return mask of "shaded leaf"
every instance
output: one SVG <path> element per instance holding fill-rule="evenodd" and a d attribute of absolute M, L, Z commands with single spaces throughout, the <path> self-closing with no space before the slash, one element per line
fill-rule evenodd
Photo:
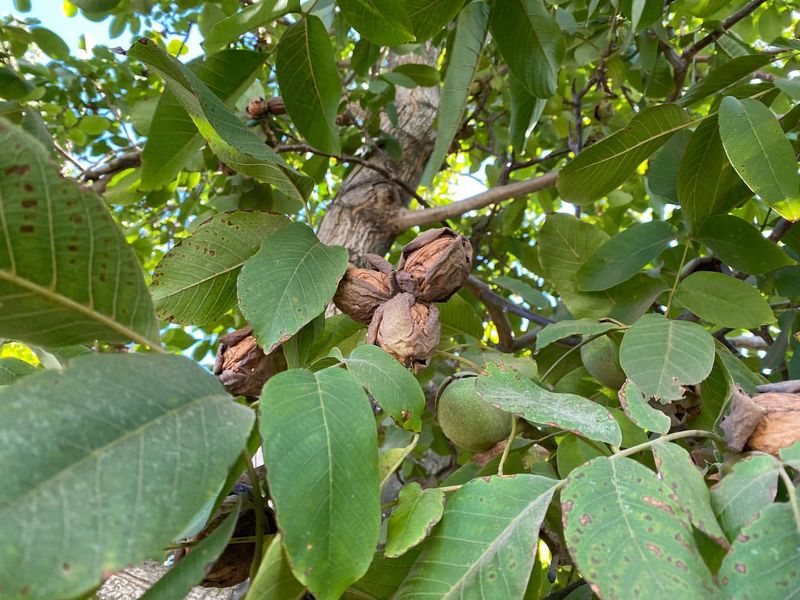
<path fill-rule="evenodd" d="M 70 0 L 72 4 L 83 10 L 87 13 L 101 13 L 110 11 L 118 5 L 121 0 Z"/>
<path fill-rule="evenodd" d="M 268 237 L 258 252 L 245 262 L 238 279 L 238 293 L 240 309 L 252 326 L 254 334 L 267 354 L 324 311 L 326 303 L 332 299 L 338 283 L 347 268 L 348 254 L 346 248 L 323 245 L 308 226 L 300 223 L 292 223 Z"/>
<path fill-rule="evenodd" d="M 334 122 L 342 94 L 342 85 L 332 46 L 323 22 L 317 16 L 310 15 L 292 25 L 283 33 L 277 48 L 276 67 L 277 79 L 286 108 L 294 124 L 306 140 L 313 146 L 326 153 L 339 154 L 341 146 Z"/>
<path fill-rule="evenodd" d="M 15 100 L 23 98 L 35 89 L 34 85 L 19 74 L 9 66 L 0 66 L 0 97 L 9 100 Z"/>
<path fill-rule="evenodd" d="M 158 73 L 190 116 L 216 156 L 231 168 L 244 175 L 249 175 L 270 184 L 293 199 L 302 201 L 310 192 L 313 184 L 310 179 L 290 169 L 283 159 L 247 128 L 202 81 L 183 64 L 159 48 L 152 40 L 141 38 L 128 51 L 128 56 L 142 61 Z"/>
<path fill-rule="evenodd" d="M 156 311 L 161 318 L 179 323 L 200 325 L 216 321 L 236 304 L 236 280 L 244 262 L 259 250 L 263 241 L 273 233 L 289 224 L 289 220 L 277 214 L 245 211 L 236 211 L 216 215 L 199 226 L 193 235 L 180 241 L 164 256 L 154 271 L 151 286 Z"/>
<path fill-rule="evenodd" d="M 282 544 L 282 537 L 280 532 L 273 537 L 264 555 L 257 574 L 247 593 L 248 600 L 301 600 L 305 593 L 305 587 L 296 580 L 284 552 Z"/>
<path fill-rule="evenodd" d="M 418 483 L 413 482 L 400 489 L 398 504 L 388 521 L 387 540 L 384 553 L 387 558 L 396 558 L 404 554 L 410 549 L 423 541 L 430 533 L 432 528 L 438 523 L 442 516 L 445 504 L 445 492 L 436 488 L 422 489 Z"/>
<path fill-rule="evenodd" d="M 14 357 L 2 357 L 0 360 L 0 386 L 8 385 L 13 383 L 24 376 L 36 373 L 39 370 L 34 365 Z"/>
<path fill-rule="evenodd" d="M 493 283 L 502 287 L 519 296 L 530 306 L 534 308 L 545 309 L 552 308 L 547 298 L 543 293 L 527 283 L 511 277 L 501 276 L 493 278 Z"/>
<path fill-rule="evenodd" d="M 755 54 L 736 57 L 714 69 L 692 86 L 681 98 L 677 100 L 677 104 L 683 107 L 690 106 L 701 100 L 719 92 L 742 80 L 754 71 L 758 70 L 773 61 L 774 57 L 767 54 Z"/>
<path fill-rule="evenodd" d="M 559 476 L 565 479 L 572 471 L 591 460 L 600 456 L 609 456 L 611 453 L 606 447 L 595 444 L 590 444 L 578 436 L 571 434 L 567 434 L 559 441 L 556 457 Z"/>
<path fill-rule="evenodd" d="M 484 330 L 482 319 L 473 306 L 458 293 L 450 298 L 447 302 L 439 304 L 440 318 L 443 336 L 465 335 L 479 339 L 483 337 Z"/>
<path fill-rule="evenodd" d="M 587 336 L 592 336 L 602 334 L 608 331 L 618 328 L 618 325 L 611 323 L 601 323 L 588 319 L 579 319 L 575 320 L 564 320 L 549 324 L 542 329 L 536 336 L 536 351 L 541 350 L 554 342 L 574 335 Z"/>
<path fill-rule="evenodd" d="M 691 523 L 671 490 L 645 467 L 629 458 L 598 458 L 572 472 L 561 494 L 564 530 L 569 550 L 581 573 L 600 597 L 634 598 L 639 597 L 669 600 L 676 598 L 720 597 L 712 581 L 711 575 L 694 543 Z"/>
<path fill-rule="evenodd" d="M 548 425 L 572 432 L 590 439 L 605 442 L 619 447 L 621 441 L 621 432 L 615 419 L 604 407 L 589 400 L 573 394 L 551 392 L 517 373 L 489 363 L 485 368 L 489 375 L 478 377 L 476 381 L 476 389 L 484 400 L 504 411 L 515 414 L 536 425 Z"/>
<path fill-rule="evenodd" d="M 778 471 L 778 464 L 775 459 L 767 455 L 751 455 L 737 462 L 733 467 L 711 491 L 712 505 L 719 521 L 729 540 L 734 540 L 740 529 L 754 520 L 759 513 L 773 502 L 777 493 Z"/>
<path fill-rule="evenodd" d="M 726 264 L 735 269 L 746 273 L 755 274 L 765 273 L 794 263 L 784 251 L 775 244 L 765 238 L 758 230 L 745 220 L 732 215 L 715 215 L 708 218 L 698 232 L 698 239 Z"/>
<path fill-rule="evenodd" d="M 255 417 L 249 408 L 233 402 L 217 380 L 198 365 L 178 356 L 156 355 L 96 354 L 75 359 L 62 371 L 46 371 L 0 390 L 0 467 L 5 483 L 0 488 L 0 587 L 6 596 L 48 599 L 79 596 L 98 586 L 104 574 L 160 553 L 217 492 L 228 471 L 244 447 Z"/>
<path fill-rule="evenodd" d="M 543 0 L 506 0 L 494 4 L 491 16 L 491 27 L 494 40 L 513 75 L 530 94 L 538 98 L 548 99 L 555 94 L 559 70 L 565 51 L 565 44 L 560 28 L 545 6 Z"/>
<path fill-rule="evenodd" d="M 734 277 L 720 273 L 702 271 L 693 273 L 678 285 L 675 296 L 675 301 L 706 321 L 725 327 L 749 329 L 776 322 L 775 317 L 768 303 L 756 288 Z"/>
<path fill-rule="evenodd" d="M 413 39 L 414 35 L 411 30 L 411 22 L 404 8 L 403 3 L 397 0 L 339 0 L 338 5 L 348 23 L 368 40 L 378 45 L 394 46 L 402 44 Z"/>
<path fill-rule="evenodd" d="M 62 179 L 43 146 L 20 128 L 0 118 L 0 218 L 0 335 L 48 347 L 65 346 L 96 341 L 127 342 L 158 346 L 159 342 L 158 326 L 138 259 L 100 197 L 82 189 L 72 180 Z"/>
<path fill-rule="evenodd" d="M 260 425 L 270 493 L 275 504 L 278 523 L 284 539 L 284 547 L 295 577 L 321 600 L 338 598 L 348 586 L 358 580 L 368 570 L 378 539 L 381 516 L 377 459 L 378 455 L 375 424 L 370 404 L 362 388 L 347 371 L 339 368 L 329 368 L 317 372 L 295 369 L 280 373 L 267 381 L 262 397 Z"/>
<path fill-rule="evenodd" d="M 666 142 L 676 132 L 690 124 L 690 118 L 684 110 L 673 104 L 665 104 L 645 109 L 635 115 L 627 127 L 587 148 L 561 170 L 557 184 L 559 193 L 563 199 L 580 205 L 590 203 L 614 190 L 633 174 L 638 166 Z"/>
<path fill-rule="evenodd" d="M 510 102 L 510 118 L 509 125 L 511 144 L 517 152 L 523 152 L 527 139 L 541 116 L 547 103 L 546 99 L 533 97 L 515 77 L 511 76 L 509 84 Z"/>
<path fill-rule="evenodd" d="M 464 0 L 402 0 L 417 41 L 422 42 L 428 40 L 436 34 L 458 14 L 464 4 Z"/>
<path fill-rule="evenodd" d="M 629 279 L 660 254 L 676 236 L 676 229 L 665 221 L 652 221 L 645 223 L 640 223 L 624 230 L 608 240 L 593 253 L 577 272 L 578 289 L 582 291 L 598 291 L 610 288 Z"/>
<path fill-rule="evenodd" d="M 142 596 L 142 600 L 182 600 L 186 598 L 193 586 L 199 584 L 225 549 L 234 531 L 240 511 L 240 501 L 233 510 L 213 532 L 196 545 Z"/>
<path fill-rule="evenodd" d="M 710 334 L 697 324 L 684 321 L 669 320 L 659 314 L 647 314 L 641 318 L 625 333 L 620 349 L 620 363 L 627 377 L 635 383 L 642 392 L 663 402 L 680 399 L 684 393 L 681 386 L 700 383 L 710 374 L 714 361 L 714 341 Z"/>
<path fill-rule="evenodd" d="M 446 158 L 451 144 L 461 125 L 462 118 L 468 98 L 470 85 L 474 76 L 482 49 L 488 26 L 489 10 L 485 3 L 478 0 L 470 3 L 459 14 L 453 45 L 449 50 L 450 58 L 441 93 L 436 138 L 434 148 L 422 175 L 420 185 L 428 186 Z"/>
<path fill-rule="evenodd" d="M 739 99 L 729 96 L 723 99 L 719 112 L 720 136 L 727 156 L 739 175 L 751 189 L 772 206 L 774 210 L 787 219 L 793 221 L 800 219 L 800 176 L 797 171 L 797 163 L 792 145 L 783 132 L 777 119 L 770 109 L 759 101 L 747 98 Z"/>
<path fill-rule="evenodd" d="M 420 556 L 395 596 L 404 599 L 422 597 L 446 598 L 477 594 L 484 598 L 520 598 L 524 593 L 532 570 L 539 529 L 555 489 L 556 481 L 535 475 L 522 474 L 512 477 L 490 477 L 470 481 L 448 499 L 441 522 L 425 545 Z"/>
<path fill-rule="evenodd" d="M 223 49 L 228 43 L 236 39 L 241 35 L 254 30 L 260 26 L 270 22 L 290 12 L 300 12 L 300 0 L 263 0 L 250 6 L 245 7 L 238 12 L 225 18 L 214 24 L 203 43 L 205 50 L 209 54 Z"/>
<path fill-rule="evenodd" d="M 618 393 L 620 404 L 624 412 L 629 419 L 638 426 L 646 430 L 661 434 L 666 434 L 669 430 L 671 426 L 671 421 L 670 417 L 652 407 L 648 403 L 648 399 L 633 381 L 627 379 Z"/>
<path fill-rule="evenodd" d="M 425 404 L 425 396 L 416 378 L 398 361 L 377 346 L 366 344 L 355 348 L 345 361 L 352 374 L 369 392 L 380 406 L 402 427 L 415 431 L 421 431 L 421 418 Z"/>

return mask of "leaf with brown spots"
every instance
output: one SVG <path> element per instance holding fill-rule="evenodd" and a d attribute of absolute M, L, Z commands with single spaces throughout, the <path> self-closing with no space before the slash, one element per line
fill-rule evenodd
<path fill-rule="evenodd" d="M 46 150 L 33 136 L 5 121 L 0 131 L 0 336 L 48 347 L 57 347 L 100 341 L 113 342 L 135 342 L 156 347 L 159 343 L 158 325 L 139 261 L 100 197 L 82 189 L 73 181 L 62 178 L 56 165 L 50 162 Z"/>
<path fill-rule="evenodd" d="M 666 484 L 660 481 L 653 472 L 632 459 L 600 457 L 572 471 L 561 495 L 565 538 L 570 553 L 581 573 L 600 598 L 641 598 L 671 600 L 678 598 L 720 598 L 719 593 L 694 541 L 690 519 Z"/>

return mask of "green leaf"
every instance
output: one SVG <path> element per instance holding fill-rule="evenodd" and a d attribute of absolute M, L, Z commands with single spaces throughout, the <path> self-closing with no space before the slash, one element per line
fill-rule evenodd
<path fill-rule="evenodd" d="M 69 47 L 64 40 L 51 30 L 44 27 L 37 26 L 30 29 L 33 40 L 43 52 L 52 58 L 62 60 L 66 59 L 70 56 L 70 51 Z"/>
<path fill-rule="evenodd" d="M 716 215 L 708 218 L 698 233 L 698 240 L 710 249 L 725 263 L 736 270 L 751 274 L 765 273 L 794 263 L 784 251 L 772 242 L 764 238 L 758 230 L 745 220 L 732 215 Z"/>
<path fill-rule="evenodd" d="M 234 531 L 240 511 L 241 502 L 237 502 L 235 508 L 213 532 L 196 545 L 160 579 L 141 596 L 142 600 L 184 600 L 193 586 L 199 584 L 225 549 Z"/>
<path fill-rule="evenodd" d="M 71 3 L 87 13 L 103 13 L 108 12 L 115 8 L 119 4 L 120 0 L 70 0 Z"/>
<path fill-rule="evenodd" d="M 204 144 L 204 138 L 178 98 L 169 88 L 162 93 L 148 126 L 148 139 L 142 154 L 142 177 L 141 190 L 146 191 L 157 189 L 170 183 Z M 228 107 L 238 98 L 250 84 L 266 58 L 264 53 L 242 50 L 225 50 L 201 60 L 193 61 L 186 66 Z"/>
<path fill-rule="evenodd" d="M 464 4 L 463 0 L 402 0 L 417 41 L 422 43 L 434 36 L 458 14 Z"/>
<path fill-rule="evenodd" d="M 638 166 L 670 139 L 673 134 L 690 124 L 690 118 L 684 110 L 673 104 L 665 104 L 645 109 L 635 115 L 627 127 L 589 147 L 582 152 L 560 172 L 557 184 L 560 195 L 565 200 L 581 205 L 588 204 L 616 189 L 635 172 Z"/>
<path fill-rule="evenodd" d="M 775 86 L 792 99 L 796 100 L 800 100 L 800 78 L 797 77 L 789 79 L 776 77 L 774 81 Z"/>
<path fill-rule="evenodd" d="M 602 334 L 608 331 L 618 328 L 618 325 L 611 323 L 601 323 L 588 319 L 579 319 L 575 320 L 565 320 L 549 324 L 542 329 L 536 336 L 536 350 L 538 351 L 559 340 L 575 335 L 581 335 L 592 336 Z"/>
<path fill-rule="evenodd" d="M 650 406 L 647 397 L 632 380 L 627 380 L 618 393 L 621 406 L 626 416 L 635 424 L 645 430 L 661 434 L 666 434 L 672 425 L 670 417 Z"/>
<path fill-rule="evenodd" d="M 310 15 L 286 29 L 277 47 L 276 69 L 278 83 L 288 112 L 298 130 L 310 144 L 326 153 L 339 154 L 341 146 L 335 124 L 335 120 L 342 93 L 342 85 L 332 46 L 324 25 L 318 17 Z"/>
<path fill-rule="evenodd" d="M 257 3 L 246 7 L 214 24 L 203 43 L 206 53 L 210 54 L 221 50 L 230 42 L 236 40 L 240 36 L 291 12 L 301 12 L 300 0 L 262 0 Z"/>
<path fill-rule="evenodd" d="M 396 360 L 375 345 L 365 344 L 354 349 L 345 361 L 353 376 L 366 388 L 383 410 L 405 429 L 420 432 L 422 415 L 425 405 L 425 397 L 421 387 L 413 375 Z"/>
<path fill-rule="evenodd" d="M 620 363 L 628 378 L 636 384 L 642 392 L 663 402 L 667 402 L 680 399 L 684 393 L 680 385 L 690 385 L 702 382 L 710 374 L 714 360 L 714 341 L 710 334 L 697 324 L 684 321 L 669 320 L 659 314 L 647 314 L 639 319 L 625 334 L 620 349 Z"/>
<path fill-rule="evenodd" d="M 87 115 L 81 119 L 79 126 L 88 136 L 96 136 L 100 135 L 106 131 L 110 125 L 110 121 L 106 118 L 98 115 Z"/>
<path fill-rule="evenodd" d="M 636 598 L 645 597 L 655 600 L 673 600 L 677 598 L 720 598 L 708 569 L 695 545 L 690 521 L 667 485 L 659 480 L 649 469 L 629 458 L 598 458 L 572 472 L 561 496 L 565 538 L 572 557 L 581 573 L 600 598 Z"/>
<path fill-rule="evenodd" d="M 726 213 L 735 206 L 744 195 L 751 193 L 738 176 L 727 158 L 720 138 L 717 117 L 712 117 L 702 121 L 692 134 L 682 158 L 678 178 L 678 197 L 684 217 L 692 232 L 697 232 L 709 216 Z"/>
<path fill-rule="evenodd" d="M 473 306 L 459 294 L 455 294 L 446 302 L 439 305 L 442 330 L 442 336 L 452 336 L 463 335 L 473 337 L 480 340 L 483 336 L 484 330 L 482 319 Z"/>
<path fill-rule="evenodd" d="M 263 557 L 258 572 L 247 593 L 248 600 L 302 600 L 305 594 L 305 587 L 297 581 L 292 572 L 283 548 L 281 534 L 277 533 L 273 538 Z"/>
<path fill-rule="evenodd" d="M 238 293 L 240 309 L 253 328 L 254 335 L 266 352 L 270 352 L 325 310 L 325 304 L 332 299 L 338 284 L 347 267 L 348 253 L 344 247 L 323 245 L 308 226 L 300 223 L 293 223 L 276 232 L 264 241 L 260 251 L 246 261 L 238 277 Z"/>
<path fill-rule="evenodd" d="M 36 373 L 39 369 L 33 365 L 17 358 L 11 357 L 2 357 L 0 360 L 0 386 L 8 385 L 13 383 L 24 376 Z"/>
<path fill-rule="evenodd" d="M 800 442 L 796 442 L 790 446 L 783 448 L 779 451 L 779 455 L 782 461 L 796 470 L 800 470 Z"/>
<path fill-rule="evenodd" d="M 757 54 L 736 57 L 711 71 L 691 87 L 676 103 L 683 107 L 688 107 L 705 98 L 721 91 L 740 81 L 753 72 L 765 66 L 774 60 L 773 56 L 765 54 Z"/>
<path fill-rule="evenodd" d="M 706 321 L 725 327 L 749 329 L 776 322 L 772 309 L 756 288 L 734 277 L 720 273 L 701 271 L 692 274 L 681 282 L 676 290 L 675 301 Z"/>
<path fill-rule="evenodd" d="M 541 309 L 549 309 L 551 306 L 546 296 L 540 291 L 528 284 L 515 278 L 503 276 L 498 276 L 493 279 L 493 283 L 506 289 L 522 298 L 530 307 Z"/>
<path fill-rule="evenodd" d="M 766 455 L 752 455 L 737 462 L 731 471 L 725 475 L 719 483 L 711 489 L 711 502 L 720 524 L 730 540 L 734 540 L 742 527 L 750 523 L 767 507 L 774 501 L 777 492 L 778 472 L 778 463 L 773 457 Z"/>
<path fill-rule="evenodd" d="M 575 433 L 587 438 L 608 443 L 614 446 L 619 446 L 621 442 L 621 433 L 618 423 L 603 406 L 574 394 L 558 393 L 551 392 L 515 372 L 493 364 L 486 364 L 487 376 L 478 377 L 476 381 L 476 389 L 484 400 L 504 411 L 518 415 L 533 424 L 551 426 Z"/>
<path fill-rule="evenodd" d="M 139 261 L 100 197 L 80 188 L 74 180 L 61 179 L 57 166 L 51 162 L 43 146 L 20 128 L 0 119 L 0 229 L 0 335 L 48 347 L 65 346 L 96 341 L 121 342 L 135 341 L 140 344 L 158 346 L 158 327 Z"/>
<path fill-rule="evenodd" d="M 578 289 L 582 291 L 601 291 L 612 287 L 629 279 L 659 255 L 675 237 L 676 229 L 665 221 L 652 221 L 645 223 L 640 223 L 624 230 L 608 240 L 593 253 L 577 272 Z"/>
<path fill-rule="evenodd" d="M 546 99 L 533 97 L 515 77 L 511 75 L 509 85 L 510 107 L 509 127 L 511 144 L 517 152 L 524 152 L 526 141 L 544 111 L 547 101 Z"/>
<path fill-rule="evenodd" d="M 755 522 L 743 528 L 721 566 L 718 577 L 721 588 L 728 598 L 790 598 L 800 593 L 800 532 L 789 504 L 775 504 L 765 508 Z"/>
<path fill-rule="evenodd" d="M 415 434 L 408 445 L 401 447 L 396 447 L 381 451 L 378 460 L 378 465 L 379 475 L 382 488 L 391 476 L 403 463 L 403 462 L 416 447 L 419 439 L 419 434 Z"/>
<path fill-rule="evenodd" d="M 712 510 L 710 500 L 710 494 L 700 470 L 695 466 L 689 453 L 683 448 L 675 444 L 658 440 L 652 447 L 657 468 L 661 478 L 677 497 L 678 502 L 689 515 L 690 520 L 695 527 L 724 546 L 728 546 L 726 538 Z"/>
<path fill-rule="evenodd" d="M 393 73 L 401 74 L 410 78 L 418 85 L 425 87 L 433 87 L 439 85 L 439 72 L 434 68 L 428 65 L 411 63 L 407 63 L 399 65 L 392 70 Z"/>
<path fill-rule="evenodd" d="M 203 82 L 182 63 L 156 46 L 154 42 L 146 38 L 142 38 L 131 46 L 128 56 L 142 61 L 159 74 L 190 116 L 216 156 L 231 168 L 244 175 L 249 175 L 270 184 L 293 199 L 301 201 L 310 193 L 313 182 L 308 178 L 290 169 L 283 160 L 260 139 L 247 128 Z"/>
<path fill-rule="evenodd" d="M 368 40 L 378 45 L 395 46 L 411 41 L 414 37 L 410 20 L 404 8 L 403 3 L 397 0 L 339 0 L 337 4 L 348 23 Z"/>
<path fill-rule="evenodd" d="M 556 91 L 559 69 L 565 53 L 565 43 L 559 26 L 545 6 L 543 0 L 505 0 L 494 4 L 491 16 L 491 28 L 494 41 L 513 75 L 534 97 L 546 99 L 552 97 Z"/>
<path fill-rule="evenodd" d="M 151 288 L 157 314 L 163 319 L 180 323 L 201 325 L 214 322 L 236 305 L 236 280 L 243 264 L 259 250 L 263 241 L 273 233 L 289 224 L 289 220 L 283 216 L 263 212 L 235 211 L 216 215 L 200 225 L 192 236 L 182 240 L 169 251 L 154 270 Z"/>
<path fill-rule="evenodd" d="M 792 145 L 783 132 L 777 119 L 770 109 L 759 101 L 746 98 L 741 100 L 728 96 L 723 99 L 719 112 L 720 136 L 728 158 L 738 174 L 750 188 L 772 206 L 774 210 L 787 219 L 793 221 L 800 219 L 800 176 L 797 171 L 797 163 Z"/>
<path fill-rule="evenodd" d="M 452 598 L 478 595 L 483 598 L 522 598 L 533 566 L 538 539 L 538 532 L 555 489 L 556 481 L 535 475 L 521 474 L 506 478 L 497 477 L 483 478 L 470 481 L 448 499 L 441 522 L 425 545 L 422 553 L 397 593 L 397 597 L 406 598 L 426 597 Z"/>
<path fill-rule="evenodd" d="M 489 10 L 484 2 L 477 0 L 467 5 L 459 15 L 452 47 L 448 50 L 450 57 L 440 99 L 436 139 L 434 148 L 422 175 L 420 185 L 429 186 L 434 176 L 439 170 L 448 155 L 450 146 L 462 123 L 462 117 L 468 100 L 469 90 L 481 53 L 488 26 Z"/>
<path fill-rule="evenodd" d="M 25 79 L 10 67 L 6 66 L 0 66 L 0 98 L 4 98 L 8 100 L 14 100 L 23 98 L 35 89 L 34 85 Z"/>
<path fill-rule="evenodd" d="M 377 460 L 378 454 L 374 417 L 366 394 L 348 372 L 339 368 L 329 368 L 316 372 L 296 369 L 280 373 L 267 381 L 262 397 L 260 424 L 270 493 L 275 504 L 278 523 L 284 538 L 284 547 L 296 578 L 321 600 L 337 599 L 348 586 L 358 580 L 368 569 L 378 540 L 381 517 Z"/>
<path fill-rule="evenodd" d="M 567 434 L 561 440 L 558 445 L 556 456 L 558 472 L 562 478 L 566 478 L 572 471 L 595 458 L 602 456 L 609 456 L 610 452 L 607 448 L 596 444 L 590 444 L 578 436 L 571 434 Z"/>
<path fill-rule="evenodd" d="M 218 381 L 200 366 L 175 355 L 95 354 L 74 359 L 63 371 L 45 371 L 0 390 L 0 469 L 5 482 L 0 488 L 0 584 L 5 596 L 48 599 L 81 596 L 100 584 L 103 575 L 160 553 L 217 492 L 219 486 L 244 447 L 255 417 L 250 409 L 232 401 Z"/>
<path fill-rule="evenodd" d="M 398 504 L 388 521 L 387 540 L 384 553 L 387 558 L 396 558 L 404 554 L 410 549 L 422 542 L 430 533 L 432 529 L 441 519 L 445 504 L 445 492 L 440 489 L 432 488 L 423 490 L 418 483 L 413 482 L 400 489 Z"/>

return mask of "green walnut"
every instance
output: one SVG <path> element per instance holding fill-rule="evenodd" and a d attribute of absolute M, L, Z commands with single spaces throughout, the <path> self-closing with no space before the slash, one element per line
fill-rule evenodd
<path fill-rule="evenodd" d="M 603 385 L 615 390 L 619 390 L 627 378 L 619 363 L 619 345 L 615 340 L 607 336 L 602 336 L 581 347 L 581 357 L 585 368 L 593 378 Z"/>
<path fill-rule="evenodd" d="M 482 452 L 491 448 L 497 443 L 510 435 L 512 420 L 511 415 L 494 407 L 482 399 L 477 392 L 474 377 L 453 380 L 444 390 L 438 400 L 437 415 L 439 424 L 445 436 L 461 449 L 476 452 Z"/>

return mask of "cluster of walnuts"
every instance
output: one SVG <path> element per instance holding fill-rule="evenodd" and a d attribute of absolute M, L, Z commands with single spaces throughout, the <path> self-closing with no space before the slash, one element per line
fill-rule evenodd
<path fill-rule="evenodd" d="M 381 256 L 366 255 L 365 259 L 371 268 L 348 267 L 334 297 L 334 304 L 345 314 L 358 321 L 369 325 L 367 342 L 378 346 L 408 367 L 419 369 L 426 367 L 440 339 L 439 311 L 435 303 L 446 301 L 461 288 L 470 273 L 472 264 L 472 248 L 469 240 L 447 227 L 425 231 L 404 247 L 396 269 Z"/>

